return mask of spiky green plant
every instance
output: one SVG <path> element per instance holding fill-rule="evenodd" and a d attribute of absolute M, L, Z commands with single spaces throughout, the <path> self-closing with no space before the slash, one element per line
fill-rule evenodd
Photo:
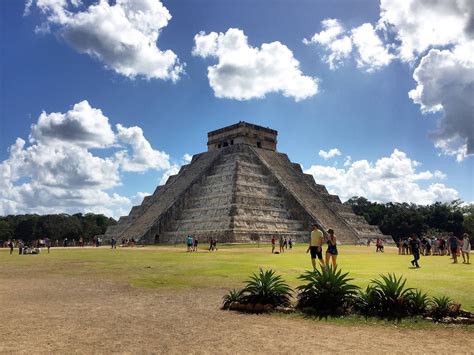
<path fill-rule="evenodd" d="M 374 316 L 378 314 L 379 304 L 379 299 L 375 290 L 374 286 L 368 285 L 365 290 L 359 290 L 355 296 L 354 301 L 354 306 L 355 310 L 363 315 L 368 316 Z"/>
<path fill-rule="evenodd" d="M 348 308 L 351 304 L 356 293 L 359 288 L 349 283 L 353 279 L 348 277 L 348 273 L 344 273 L 336 268 L 335 269 L 329 268 L 322 272 L 317 270 L 313 272 L 309 271 L 297 277 L 307 283 L 296 288 L 299 290 L 297 307 L 301 309 L 309 308 L 314 313 L 321 316 L 338 315 L 346 313 Z"/>
<path fill-rule="evenodd" d="M 408 315 L 409 299 L 409 295 L 413 289 L 411 288 L 405 288 L 406 280 L 401 275 L 398 279 L 395 274 L 390 274 L 386 275 L 380 275 L 380 279 L 370 281 L 374 286 L 374 290 L 377 303 L 377 311 L 379 315 L 384 318 L 401 320 L 400 319 Z"/>
<path fill-rule="evenodd" d="M 289 306 L 292 290 L 288 284 L 287 285 L 280 275 L 276 275 L 272 269 L 265 271 L 261 269 L 258 274 L 253 274 L 246 282 L 246 286 L 242 289 L 240 301 L 242 303 L 259 304 L 270 304 L 275 307 L 278 306 Z"/>
<path fill-rule="evenodd" d="M 233 302 L 239 302 L 242 295 L 240 290 L 232 289 L 224 296 L 223 297 L 223 308 L 225 309 L 229 308 L 230 304 Z"/>
<path fill-rule="evenodd" d="M 415 289 L 416 290 L 412 290 L 412 292 L 408 293 L 408 311 L 410 315 L 414 316 L 421 315 L 425 314 L 428 308 L 430 301 L 429 303 L 429 298 L 427 294 L 422 292 L 421 290 Z"/>
<path fill-rule="evenodd" d="M 448 316 L 450 313 L 451 308 L 454 304 L 453 300 L 450 297 L 446 296 L 442 296 L 438 297 L 433 297 L 431 303 L 430 316 L 431 314 L 432 318 L 438 320 Z"/>

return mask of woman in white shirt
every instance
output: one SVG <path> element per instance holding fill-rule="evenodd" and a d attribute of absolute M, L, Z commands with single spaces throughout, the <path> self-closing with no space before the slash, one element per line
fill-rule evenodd
<path fill-rule="evenodd" d="M 463 238 L 463 242 L 461 250 L 462 252 L 463 263 L 465 263 L 470 264 L 469 259 L 470 256 L 469 255 L 471 248 L 470 240 L 468 234 L 466 233 L 464 233 Z M 467 258 L 467 263 L 466 260 L 466 256 Z"/>

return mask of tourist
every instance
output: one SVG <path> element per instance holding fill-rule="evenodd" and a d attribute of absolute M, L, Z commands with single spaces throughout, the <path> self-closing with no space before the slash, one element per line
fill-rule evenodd
<path fill-rule="evenodd" d="M 306 253 L 310 252 L 312 265 L 315 272 L 316 270 L 316 257 L 317 257 L 321 266 L 324 271 L 325 265 L 323 260 L 322 253 L 323 234 L 318 225 L 313 223 L 311 226 L 311 235 L 308 248 Z"/>
<path fill-rule="evenodd" d="M 463 263 L 470 264 L 470 260 L 469 259 L 470 257 L 471 245 L 469 237 L 467 233 L 464 233 L 463 235 L 462 246 L 462 253 Z M 466 261 L 467 258 L 467 263 Z"/>
<path fill-rule="evenodd" d="M 425 256 L 427 256 L 431 255 L 431 245 L 432 243 L 430 238 L 428 236 L 426 239 L 426 243 Z"/>
<path fill-rule="evenodd" d="M 452 255 L 453 263 L 453 264 L 457 263 L 457 256 L 458 240 L 454 235 L 453 233 L 449 238 L 448 241 L 448 245 Z"/>
<path fill-rule="evenodd" d="M 376 240 L 376 252 L 384 252 L 384 248 L 382 239 L 378 238 Z"/>
<path fill-rule="evenodd" d="M 411 264 L 417 268 L 420 268 L 418 261 L 420 258 L 420 252 L 419 247 L 420 249 L 420 243 L 416 235 L 414 234 L 413 234 L 410 241 L 409 246 L 410 244 L 411 253 L 413 254 L 414 258 L 411 262 Z"/>
<path fill-rule="evenodd" d="M 112 236 L 111 241 L 111 249 L 116 249 L 116 246 L 117 242 L 114 236 L 113 238 Z"/>
<path fill-rule="evenodd" d="M 193 250 L 195 252 L 197 252 L 198 248 L 198 242 L 199 244 L 198 239 L 197 237 L 194 237 Z"/>
<path fill-rule="evenodd" d="M 283 236 L 281 236 L 279 242 L 279 247 L 280 253 L 284 253 L 284 240 Z"/>
<path fill-rule="evenodd" d="M 47 249 L 48 255 L 50 252 L 51 244 L 51 240 L 48 238 L 46 238 L 45 241 Z"/>
<path fill-rule="evenodd" d="M 288 249 L 288 242 L 285 236 L 284 241 L 284 248 L 287 249 Z"/>
<path fill-rule="evenodd" d="M 276 239 L 275 235 L 273 235 L 271 240 L 272 250 L 272 254 L 273 254 L 275 249 Z"/>
<path fill-rule="evenodd" d="M 217 238 L 214 238 L 213 241 L 213 247 L 214 251 L 217 251 Z"/>
<path fill-rule="evenodd" d="M 292 249 L 293 243 L 291 236 L 288 241 L 290 251 Z"/>
<path fill-rule="evenodd" d="M 10 249 L 10 255 L 12 255 L 14 247 L 13 239 L 12 241 L 11 238 L 8 242 L 8 246 Z"/>
<path fill-rule="evenodd" d="M 369 239 L 368 237 L 367 243 L 367 247 L 370 247 L 371 241 L 370 237 Z"/>
<path fill-rule="evenodd" d="M 187 252 L 191 252 L 192 250 L 193 243 L 193 239 L 191 235 L 188 235 L 187 238 Z"/>
<path fill-rule="evenodd" d="M 335 269 L 337 265 L 336 262 L 337 257 L 338 253 L 337 246 L 337 239 L 334 233 L 334 229 L 328 229 L 327 233 L 329 234 L 328 240 L 327 241 L 328 247 L 326 251 L 326 258 L 325 263 L 328 267 L 329 263 L 329 257 L 331 257 L 332 261 L 332 268 Z"/>
<path fill-rule="evenodd" d="M 212 251 L 213 249 L 213 240 L 212 236 L 209 240 L 209 251 Z"/>

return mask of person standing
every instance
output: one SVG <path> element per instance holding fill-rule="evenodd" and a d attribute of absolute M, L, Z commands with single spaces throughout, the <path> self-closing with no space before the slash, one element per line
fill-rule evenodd
<path fill-rule="evenodd" d="M 112 236 L 111 241 L 111 249 L 116 249 L 116 244 L 117 242 L 114 236 L 113 238 Z"/>
<path fill-rule="evenodd" d="M 273 254 L 275 249 L 276 239 L 275 235 L 273 235 L 271 240 L 272 250 L 272 254 Z"/>
<path fill-rule="evenodd" d="M 317 257 L 321 266 L 324 271 L 325 269 L 325 265 L 323 260 L 322 253 L 323 234 L 318 225 L 313 223 L 311 226 L 311 234 L 308 248 L 306 253 L 310 252 L 312 265 L 315 272 L 316 270 L 316 257 Z"/>
<path fill-rule="evenodd" d="M 290 251 L 292 249 L 293 243 L 291 236 L 288 241 Z"/>
<path fill-rule="evenodd" d="M 327 234 L 328 232 L 329 236 L 327 243 L 328 247 L 326 251 L 326 258 L 325 263 L 328 267 L 329 263 L 329 259 L 331 256 L 332 262 L 332 266 L 333 270 L 337 267 L 336 261 L 338 253 L 337 246 L 337 239 L 334 233 L 334 229 L 328 229 Z"/>
<path fill-rule="evenodd" d="M 463 236 L 462 247 L 461 252 L 462 250 L 463 263 L 470 264 L 470 260 L 469 259 L 470 257 L 471 245 L 469 237 L 467 233 L 464 233 Z M 466 259 L 467 257 L 467 261 L 466 263 Z"/>
<path fill-rule="evenodd" d="M 280 253 L 284 253 L 284 240 L 283 236 L 281 236 L 279 242 L 279 247 Z"/>
<path fill-rule="evenodd" d="M 192 250 L 193 243 L 193 239 L 191 235 L 188 235 L 187 238 L 187 252 L 191 252 Z"/>
<path fill-rule="evenodd" d="M 416 235 L 414 234 L 413 234 L 409 243 L 410 248 L 414 258 L 411 262 L 411 264 L 417 268 L 420 268 L 418 261 L 420 258 L 420 252 L 419 247 L 420 249 L 420 243 Z"/>
<path fill-rule="evenodd" d="M 450 250 L 452 255 L 453 263 L 457 263 L 457 257 L 458 239 L 453 235 L 455 234 L 451 234 L 451 235 L 448 239 L 448 246 Z"/>
<path fill-rule="evenodd" d="M 11 238 L 8 242 L 8 246 L 10 249 L 10 255 L 12 255 L 14 247 L 13 239 L 12 241 Z"/>

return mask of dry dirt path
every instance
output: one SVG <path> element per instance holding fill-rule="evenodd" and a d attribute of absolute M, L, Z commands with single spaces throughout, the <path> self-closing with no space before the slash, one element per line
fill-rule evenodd
<path fill-rule="evenodd" d="M 219 310 L 220 299 L 225 290 L 217 289 L 190 289 L 175 291 L 136 289 L 125 284 L 109 281 L 100 282 L 81 279 L 55 279 L 44 276 L 30 277 L 24 275 L 16 281 L 6 275 L 0 275 L 0 331 L 1 337 L 0 352 L 51 353 L 190 353 L 327 353 L 335 352 L 370 353 L 432 353 L 437 352 L 474 353 L 473 332 L 459 329 L 409 330 L 378 326 L 368 327 L 344 326 L 306 320 L 264 315 L 249 315 Z"/>

